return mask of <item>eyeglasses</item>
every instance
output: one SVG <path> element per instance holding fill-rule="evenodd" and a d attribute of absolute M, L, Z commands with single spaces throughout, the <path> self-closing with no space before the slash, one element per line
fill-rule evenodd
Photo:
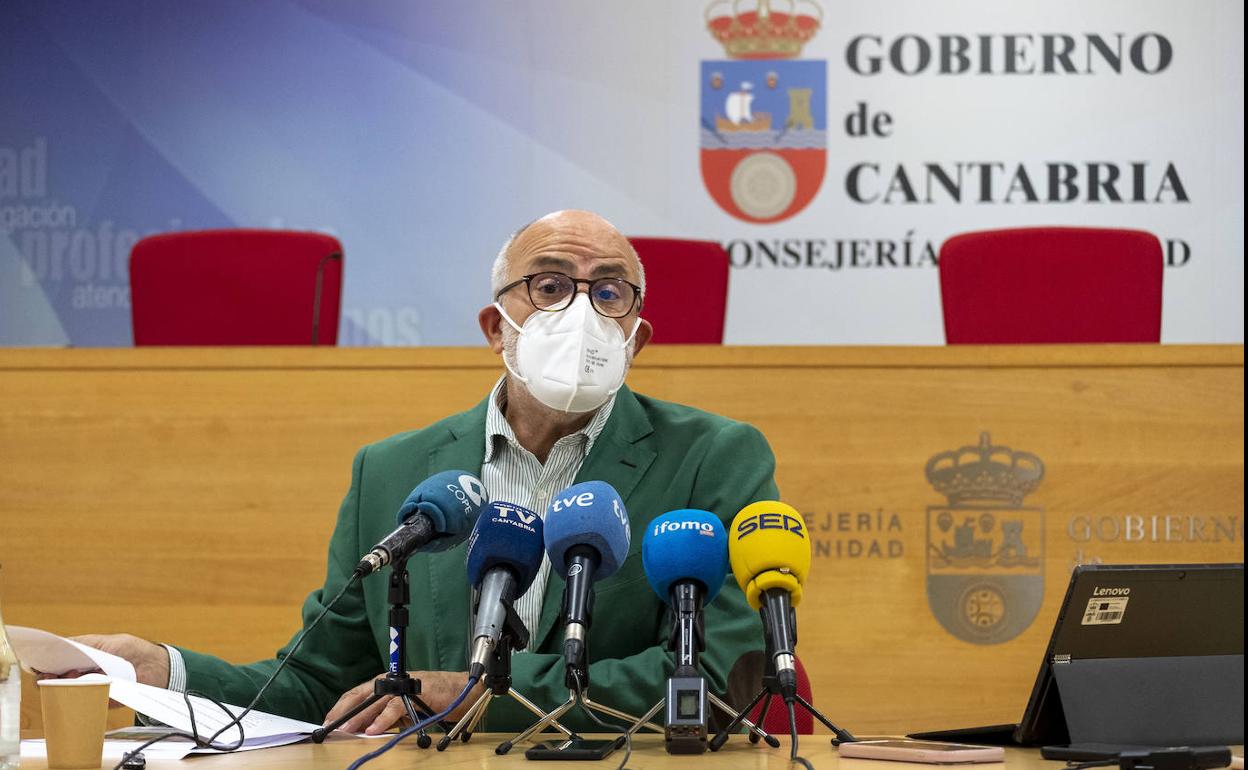
<path fill-rule="evenodd" d="M 543 272 L 524 276 L 500 289 L 495 296 L 495 300 L 511 289 L 521 284 L 526 284 L 529 300 L 537 310 L 551 312 L 561 311 L 571 305 L 579 285 L 584 284 L 588 287 L 588 295 L 592 305 L 599 314 L 613 319 L 627 316 L 640 301 L 642 293 L 640 287 L 620 278 L 578 279 L 556 272 Z"/>

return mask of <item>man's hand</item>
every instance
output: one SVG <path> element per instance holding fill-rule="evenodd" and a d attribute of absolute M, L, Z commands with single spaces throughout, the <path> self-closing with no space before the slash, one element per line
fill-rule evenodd
<path fill-rule="evenodd" d="M 168 686 L 170 675 L 169 652 L 161 645 L 127 634 L 116 635 L 87 635 L 72 637 L 72 641 L 122 657 L 134 666 L 138 683 L 164 688 Z"/>
<path fill-rule="evenodd" d="M 342 732 L 352 733 L 379 734 L 398 724 L 410 726 L 405 707 L 399 697 L 389 696 L 373 704 L 339 727 Z M 409 674 L 422 682 L 419 696 L 436 714 L 444 710 L 467 685 L 467 672 L 413 671 Z M 373 680 L 369 680 L 345 692 L 325 717 L 324 724 L 328 724 L 349 711 L 374 693 Z M 458 708 L 449 715 L 448 719 L 452 721 L 458 720 L 466 710 L 472 699 L 471 693 Z M 480 689 L 479 683 L 474 692 Z M 375 678 L 381 679 L 384 675 Z"/>

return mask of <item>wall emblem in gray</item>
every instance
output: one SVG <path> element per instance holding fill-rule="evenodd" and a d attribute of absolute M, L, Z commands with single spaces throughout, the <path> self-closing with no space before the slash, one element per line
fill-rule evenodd
<path fill-rule="evenodd" d="M 927 461 L 925 475 L 935 490 L 946 497 L 948 504 L 927 507 L 926 548 L 926 587 L 930 609 L 943 627 L 956 637 L 976 644 L 995 644 L 1010 640 L 1030 626 L 1040 608 L 1044 591 L 1044 509 L 1023 505 L 1024 497 L 1036 489 L 1044 477 L 1044 464 L 1036 455 L 992 444 L 988 432 L 983 432 L 978 444 L 936 454 Z"/>

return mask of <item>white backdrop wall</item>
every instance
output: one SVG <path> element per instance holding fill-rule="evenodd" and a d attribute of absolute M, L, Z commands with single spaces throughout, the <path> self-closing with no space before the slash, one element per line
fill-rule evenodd
<path fill-rule="evenodd" d="M 476 344 L 475 310 L 488 300 L 488 266 L 506 233 L 546 211 L 569 206 L 598 210 L 629 234 L 713 238 L 727 245 L 733 262 L 726 341 L 747 344 L 938 344 L 943 341 L 934 255 L 946 236 L 967 230 L 1032 225 L 1131 227 L 1153 231 L 1167 248 L 1163 342 L 1243 342 L 1243 4 L 1233 0 L 1181 3 L 1165 0 L 999 2 L 956 0 L 773 3 L 767 21 L 781 32 L 769 38 L 752 2 L 708 4 L 699 2 L 339 2 L 307 0 L 168 3 L 121 0 L 98 3 L 8 2 L 0 32 L 0 344 L 128 345 L 131 341 L 125 255 L 139 235 L 166 230 L 242 226 L 309 228 L 337 234 L 347 250 L 342 345 Z M 739 58 L 751 34 L 764 59 Z"/>

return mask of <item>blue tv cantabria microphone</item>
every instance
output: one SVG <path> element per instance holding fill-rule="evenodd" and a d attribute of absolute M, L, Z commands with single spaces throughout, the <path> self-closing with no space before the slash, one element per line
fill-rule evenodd
<path fill-rule="evenodd" d="M 450 470 L 433 475 L 413 489 L 401 505 L 396 517 L 399 526 L 361 559 L 354 572 L 358 577 L 364 577 L 393 562 L 406 559 L 415 551 L 436 552 L 455 546 L 464 539 L 478 517 L 482 505 L 488 503 L 488 495 L 481 480 L 466 471 Z"/>
<path fill-rule="evenodd" d="M 519 622 L 512 608 L 512 603 L 530 587 L 540 568 L 544 554 L 543 522 L 537 513 L 511 503 L 492 502 L 483 509 L 469 537 L 466 561 L 468 580 L 478 594 L 470 657 L 469 675 L 479 677 L 485 673 L 486 663 L 503 634 L 509 620 L 513 625 Z M 528 644 L 528 630 L 520 623 L 511 636 L 515 649 L 523 649 Z"/>
<path fill-rule="evenodd" d="M 631 538 L 628 515 L 619 494 L 608 483 L 588 480 L 574 485 L 552 497 L 545 520 L 544 540 L 551 568 L 566 580 L 562 612 L 565 623 L 565 658 L 569 687 L 577 687 L 574 677 L 580 675 L 580 684 L 585 685 L 587 670 L 585 638 L 592 619 L 593 583 L 615 573 L 627 556 Z"/>
<path fill-rule="evenodd" d="M 701 754 L 707 750 L 707 684 L 698 666 L 700 652 L 706 648 L 702 608 L 713 600 L 722 586 L 728 571 L 728 541 L 722 522 L 713 514 L 704 510 L 684 509 L 662 514 L 648 524 L 642 543 L 643 568 L 653 589 L 673 609 L 673 626 L 669 646 L 675 652 L 676 666 L 667 683 L 665 702 L 665 747 L 670 754 Z"/>

